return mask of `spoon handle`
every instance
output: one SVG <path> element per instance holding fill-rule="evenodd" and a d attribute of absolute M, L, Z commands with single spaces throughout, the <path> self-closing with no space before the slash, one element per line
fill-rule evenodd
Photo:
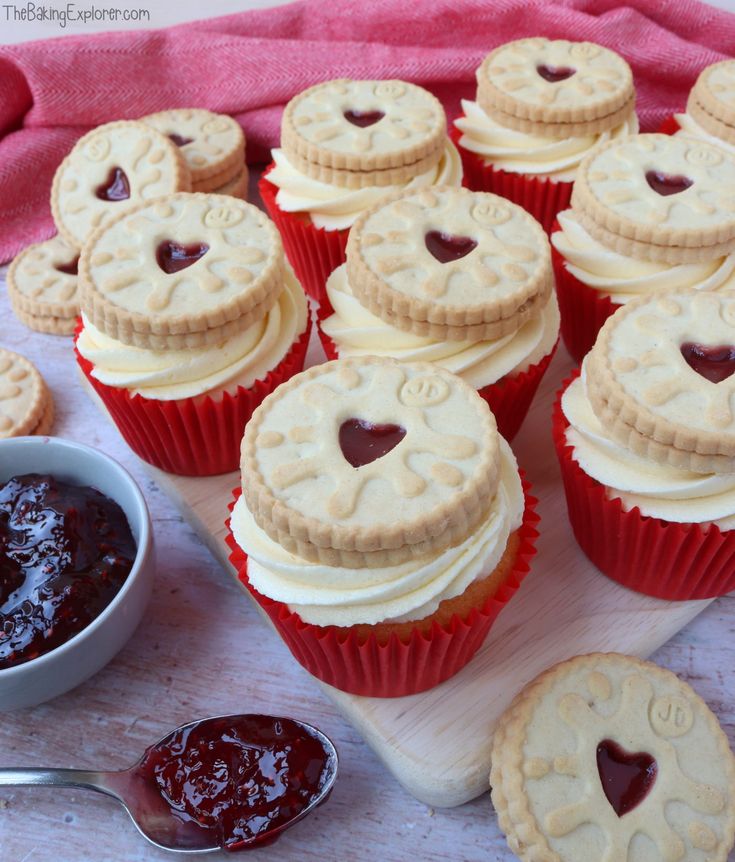
<path fill-rule="evenodd" d="M 110 790 L 105 783 L 106 773 L 84 770 L 64 769 L 21 768 L 0 768 L 0 786 L 22 786 L 39 785 L 69 787 L 80 787 L 110 794 Z"/>

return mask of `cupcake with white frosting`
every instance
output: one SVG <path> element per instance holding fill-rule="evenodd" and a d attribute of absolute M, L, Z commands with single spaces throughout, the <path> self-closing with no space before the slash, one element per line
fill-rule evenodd
<path fill-rule="evenodd" d="M 401 81 L 337 80 L 317 85 L 297 95 L 287 104 L 282 120 L 281 147 L 272 151 L 273 161 L 260 182 L 260 192 L 267 209 L 282 234 L 286 252 L 306 292 L 321 302 L 327 275 L 343 261 L 348 233 L 358 216 L 387 195 L 404 189 L 417 190 L 437 184 L 462 185 L 461 158 L 446 134 L 446 119 L 442 106 L 434 96 L 418 86 Z"/>
<path fill-rule="evenodd" d="M 632 74 L 624 60 L 612 51 L 591 43 L 529 38 L 505 44 L 494 50 L 477 70 L 477 101 L 462 100 L 463 115 L 456 120 L 452 136 L 462 156 L 467 185 L 473 189 L 497 193 L 525 207 L 549 231 L 556 213 L 568 206 L 577 168 L 590 151 L 612 139 L 638 132 Z"/>

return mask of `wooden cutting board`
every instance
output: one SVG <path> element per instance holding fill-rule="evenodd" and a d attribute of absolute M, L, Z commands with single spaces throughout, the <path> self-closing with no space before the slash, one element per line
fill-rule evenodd
<path fill-rule="evenodd" d="M 414 696 L 392 699 L 365 698 L 344 693 L 317 681 L 403 786 L 419 800 L 433 807 L 455 807 L 488 790 L 491 740 L 495 722 L 520 688 L 545 668 L 570 656 L 595 651 L 618 651 L 646 658 L 704 609 L 710 601 L 671 603 L 630 592 L 600 574 L 577 547 L 568 522 L 560 475 L 551 438 L 550 419 L 554 394 L 573 366 L 567 354 L 561 347 L 544 380 L 513 448 L 532 485 L 541 518 L 538 552 L 526 581 L 497 621 L 480 651 L 460 673 L 436 688 Z M 229 575 L 235 577 L 224 539 L 227 508 L 240 476 L 236 473 L 207 478 L 176 477 L 146 465 L 155 480 L 168 494 Z M 306 363 L 321 362 L 321 350 L 313 340 Z"/>

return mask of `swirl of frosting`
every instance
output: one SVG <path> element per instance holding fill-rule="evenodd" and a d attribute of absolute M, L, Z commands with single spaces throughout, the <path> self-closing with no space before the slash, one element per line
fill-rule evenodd
<path fill-rule="evenodd" d="M 538 362 L 551 351 L 558 337 L 559 327 L 559 311 L 554 291 L 540 314 L 528 321 L 517 331 L 493 341 L 438 341 L 398 329 L 370 312 L 354 296 L 347 277 L 346 266 L 342 265 L 333 271 L 327 283 L 327 294 L 334 313 L 321 323 L 321 328 L 334 342 L 340 358 L 367 355 L 389 356 L 404 361 L 430 361 L 456 374 L 476 389 L 492 384 L 507 374 L 521 373 Z"/>
<path fill-rule="evenodd" d="M 460 186 L 462 182 L 462 168 L 460 156 L 453 144 L 447 139 L 445 149 L 439 162 L 429 170 L 414 177 L 404 185 L 373 186 L 351 189 L 318 181 L 305 175 L 290 163 L 281 149 L 275 149 L 271 152 L 276 166 L 266 175 L 266 179 L 279 188 L 275 201 L 283 212 L 307 212 L 315 226 L 329 230 L 339 230 L 351 227 L 360 214 L 388 195 L 402 189 L 415 190 L 441 184 Z"/>
<path fill-rule="evenodd" d="M 290 267 L 286 264 L 283 288 L 276 303 L 261 320 L 219 345 L 181 350 L 156 350 L 134 347 L 110 338 L 95 327 L 83 315 L 84 327 L 77 341 L 78 352 L 94 366 L 92 375 L 106 385 L 128 389 L 131 395 L 137 394 L 149 399 L 172 400 L 207 395 L 214 396 L 228 389 L 233 390 L 239 385 L 246 388 L 261 379 L 283 359 L 295 340 L 306 330 L 308 309 L 304 294 Z"/>
<path fill-rule="evenodd" d="M 346 626 L 384 622 L 401 622 L 421 619 L 435 612 L 441 601 L 460 595 L 474 581 L 493 573 L 505 551 L 510 534 L 521 526 L 524 505 L 523 492 L 514 455 L 506 442 L 501 438 L 501 473 L 498 491 L 490 506 L 486 520 L 463 542 L 432 557 L 380 568 L 346 568 L 308 562 L 284 550 L 257 525 L 242 496 L 232 511 L 231 527 L 235 540 L 248 556 L 248 577 L 253 587 L 263 595 L 286 604 L 306 622 L 322 626 Z"/>
<path fill-rule="evenodd" d="M 580 137 L 553 138 L 517 131 L 502 125 L 492 118 L 475 101 L 461 100 L 464 116 L 455 120 L 455 125 L 463 134 L 459 142 L 460 146 L 483 157 L 486 163 L 491 163 L 500 169 L 516 173 L 545 177 L 558 181 L 574 181 L 579 163 L 594 148 L 618 137 L 624 137 L 638 132 L 638 119 L 634 112 L 625 122 L 611 130 L 599 134 Z"/>
<path fill-rule="evenodd" d="M 682 113 L 673 115 L 680 128 L 674 135 L 679 136 L 694 137 L 705 140 L 711 144 L 718 146 L 735 154 L 735 145 L 711 134 L 707 131 L 688 113 Z"/>
<path fill-rule="evenodd" d="M 705 474 L 679 469 L 641 457 L 610 438 L 594 412 L 586 393 L 584 367 L 582 375 L 567 388 L 562 399 L 562 410 L 569 424 L 566 433 L 566 441 L 573 449 L 573 458 L 587 474 L 605 486 L 610 499 L 620 498 L 625 511 L 638 507 L 642 515 L 680 523 L 715 524 L 722 529 L 735 528 L 735 474 Z"/>
<path fill-rule="evenodd" d="M 566 210 L 557 216 L 561 230 L 554 232 L 551 237 L 551 242 L 564 258 L 567 270 L 581 282 L 611 297 L 613 302 L 623 304 L 633 298 L 665 288 L 688 287 L 701 290 L 735 289 L 735 253 L 706 262 L 674 265 L 643 260 L 613 251 L 594 239 L 580 223 L 573 210 Z"/>

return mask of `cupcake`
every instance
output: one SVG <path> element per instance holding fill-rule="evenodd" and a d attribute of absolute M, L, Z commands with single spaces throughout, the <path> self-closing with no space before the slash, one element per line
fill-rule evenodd
<path fill-rule="evenodd" d="M 666 133 L 692 136 L 709 142 L 735 153 L 735 60 L 726 60 L 707 67 L 700 73 L 689 95 L 685 112 L 676 114 L 664 122 L 661 131 Z"/>
<path fill-rule="evenodd" d="M 266 170 L 259 187 L 265 206 L 282 234 L 287 254 L 303 287 L 312 298 L 322 301 L 327 276 L 345 260 L 345 248 L 350 227 L 360 215 L 384 197 L 401 189 L 416 190 L 437 184 L 462 185 L 462 170 L 458 153 L 447 137 L 445 112 L 437 99 L 421 87 L 402 81 L 335 80 L 312 87 L 293 98 L 286 107 L 282 121 L 281 148 L 273 150 L 273 164 Z"/>
<path fill-rule="evenodd" d="M 554 438 L 563 476 L 571 524 L 580 547 L 604 574 L 636 591 L 668 600 L 705 599 L 735 590 L 735 353 L 735 291 L 707 293 L 681 287 L 632 300 L 606 321 L 578 376 L 566 384 L 555 407 Z"/>
<path fill-rule="evenodd" d="M 577 170 L 583 158 L 603 143 L 638 132 L 632 70 L 619 55 L 594 43 L 528 38 L 505 44 L 491 51 L 477 71 L 477 101 L 462 100 L 463 115 L 456 120 L 452 138 L 457 143 L 464 167 L 466 183 L 471 189 L 496 193 L 526 208 L 549 231 L 556 214 L 568 206 Z"/>
<path fill-rule="evenodd" d="M 495 415 L 500 433 L 508 440 L 516 434 L 555 349 L 559 331 L 559 313 L 554 291 L 548 239 L 539 225 L 522 208 L 494 195 L 443 186 L 417 192 L 401 192 L 364 213 L 353 226 L 347 248 L 347 262 L 332 273 L 326 287 L 328 304 L 319 309 L 320 334 L 329 359 L 370 355 L 391 356 L 404 361 L 429 360 L 459 376 L 483 396 Z"/>
<path fill-rule="evenodd" d="M 209 475 L 238 469 L 240 438 L 253 410 L 276 386 L 303 368 L 309 332 L 306 298 L 285 259 L 277 230 L 256 207 L 231 197 L 202 193 L 181 193 L 138 206 L 94 233 L 82 251 L 79 264 L 79 283 L 82 323 L 76 342 L 77 358 L 84 374 L 132 449 L 143 459 L 166 471 L 186 475 Z"/>
<path fill-rule="evenodd" d="M 242 444 L 242 495 L 238 488 L 230 522 L 231 560 L 241 579 L 270 618 L 298 661 L 319 679 L 343 690 L 366 696 L 400 696 L 428 689 L 457 672 L 480 647 L 494 619 L 517 590 L 534 552 L 534 500 L 525 495 L 513 454 L 497 431 L 493 415 L 474 390 L 457 377 L 429 363 L 402 363 L 388 358 L 366 357 L 328 362 L 297 375 L 266 398 L 246 428 Z"/>
<path fill-rule="evenodd" d="M 635 136 L 611 143 L 589 156 L 581 166 L 572 198 L 572 207 L 558 216 L 558 224 L 551 236 L 552 252 L 561 317 L 561 333 L 568 350 L 578 362 L 590 350 L 604 321 L 618 308 L 632 299 L 672 287 L 711 291 L 735 288 L 735 218 L 731 191 L 735 184 L 735 157 L 703 141 L 660 134 Z"/>

